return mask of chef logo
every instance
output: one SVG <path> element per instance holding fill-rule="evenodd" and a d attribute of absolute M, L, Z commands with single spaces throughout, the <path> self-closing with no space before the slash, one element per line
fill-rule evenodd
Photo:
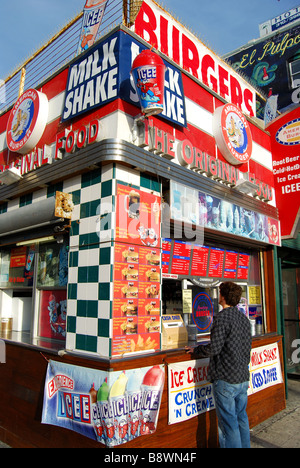
<path fill-rule="evenodd" d="M 246 163 L 251 159 L 252 153 L 252 137 L 249 125 L 246 119 L 240 110 L 235 106 L 231 104 L 226 105 L 217 109 L 214 115 L 214 119 L 213 123 L 214 127 L 214 133 L 217 145 L 222 154 L 230 164 L 237 165 Z"/>
<path fill-rule="evenodd" d="M 9 149 L 14 152 L 25 154 L 33 149 L 39 141 L 43 134 L 47 122 L 48 112 L 48 101 L 45 95 L 33 89 L 28 89 L 17 101 L 10 114 L 7 126 L 7 144 Z"/>

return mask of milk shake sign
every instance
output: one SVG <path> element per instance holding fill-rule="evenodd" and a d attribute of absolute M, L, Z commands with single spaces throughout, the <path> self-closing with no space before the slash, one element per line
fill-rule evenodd
<path fill-rule="evenodd" d="M 133 27 L 136 34 L 166 55 L 201 82 L 229 102 L 237 106 L 246 114 L 250 116 L 255 116 L 256 108 L 256 98 L 254 90 L 238 74 L 215 55 L 202 43 L 155 3 L 150 0 L 146 0 L 142 5 Z"/>

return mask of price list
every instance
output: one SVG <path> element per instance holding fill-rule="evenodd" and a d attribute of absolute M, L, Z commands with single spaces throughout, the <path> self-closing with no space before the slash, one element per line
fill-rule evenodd
<path fill-rule="evenodd" d="M 170 256 L 171 254 L 172 240 L 170 239 L 163 239 L 162 244 L 162 273 L 166 273 L 166 275 L 169 271 Z"/>
<path fill-rule="evenodd" d="M 208 247 L 195 246 L 193 250 L 191 273 L 192 276 L 206 277 L 208 265 L 209 249 Z"/>
<path fill-rule="evenodd" d="M 189 270 L 191 254 L 192 244 L 179 241 L 175 241 L 174 246 L 172 262 L 172 266 L 171 273 L 174 274 L 187 275 L 189 274 Z"/>
<path fill-rule="evenodd" d="M 238 266 L 238 279 L 243 279 L 247 280 L 248 279 L 249 267 L 250 259 L 250 255 L 246 254 L 241 254 L 239 255 Z"/>
<path fill-rule="evenodd" d="M 225 251 L 221 249 L 213 248 L 211 248 L 209 267 L 209 277 L 218 278 L 222 278 L 223 276 L 223 268 Z"/>
<path fill-rule="evenodd" d="M 225 257 L 224 274 L 224 278 L 231 279 L 235 279 L 237 274 L 238 257 L 238 253 L 231 251 L 226 251 Z"/>

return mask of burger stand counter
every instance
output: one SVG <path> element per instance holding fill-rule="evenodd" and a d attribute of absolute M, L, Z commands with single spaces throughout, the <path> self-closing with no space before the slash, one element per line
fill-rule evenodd
<path fill-rule="evenodd" d="M 81 196 L 87 187 L 104 194 L 108 184 L 116 197 L 114 241 L 105 216 L 102 225 L 86 234 L 82 230 L 86 214 L 84 202 L 74 207 L 71 224 L 65 218 L 39 234 L 45 242 L 35 241 L 36 234 L 22 232 L 22 236 L 34 239 L 26 246 L 3 246 L 1 252 L 5 260 L 1 262 L 2 298 L 2 318 L 5 310 L 13 310 L 13 332 L 3 330 L 2 337 L 6 345 L 6 364 L 1 364 L 0 404 L 1 416 L 0 438 L 13 446 L 64 447 L 189 448 L 218 446 L 217 425 L 211 386 L 206 379 L 208 362 L 185 354 L 184 345 L 195 345 L 195 330 L 199 341 L 208 341 L 213 315 L 217 309 L 218 286 L 222 280 L 238 281 L 244 289 L 240 309 L 249 316 L 258 317 L 258 322 L 252 321 L 253 333 L 260 334 L 253 338 L 252 364 L 248 412 L 251 426 L 256 425 L 285 407 L 285 390 L 282 378 L 282 342 L 276 331 L 273 250 L 268 244 L 252 239 L 223 234 L 220 242 L 220 232 L 212 228 L 205 229 L 204 245 L 191 242 L 191 224 L 173 220 L 164 214 L 160 217 L 161 191 L 157 189 L 158 179 L 120 164 L 120 147 L 128 162 L 130 149 L 141 166 L 146 151 L 114 141 L 105 141 L 94 147 L 99 162 L 109 147 L 115 150 L 115 162 L 63 182 L 62 191 L 55 196 L 60 200 L 67 184 L 78 188 L 82 183 Z M 174 186 L 177 190 L 190 189 L 180 183 L 161 178 L 166 198 L 174 199 Z M 175 164 L 152 155 L 150 165 L 159 159 L 162 166 Z M 141 219 L 155 231 L 143 235 Z M 173 238 L 184 225 L 186 239 Z M 177 167 L 183 181 L 188 169 Z M 3 284 L 5 274 L 8 282 L 16 282 L 13 288 Z M 67 273 L 64 269 L 66 251 L 69 256 Z M 62 166 L 71 162 L 63 159 L 56 163 Z M 34 304 L 33 311 L 26 306 L 28 300 Z M 141 183 L 129 184 L 127 180 L 136 181 L 138 177 Z M 237 195 L 238 202 L 249 197 Z M 99 223 L 99 214 L 91 222 Z M 78 159 L 83 155 L 78 152 L 73 157 Z M 67 294 L 67 327 L 65 308 Z M 210 181 L 212 189 L 218 183 Z M 211 189 L 210 198 L 217 193 Z M 30 310 L 31 320 L 25 318 Z M 256 201 L 257 206 L 268 206 Z M 88 269 L 83 263 L 91 262 Z M 100 202 L 104 208 L 104 195 Z M 55 226 L 61 227 L 58 235 Z M 170 237 L 160 237 L 167 232 Z M 107 323 L 102 319 L 107 313 Z M 95 288 L 94 301 L 91 295 Z M 68 278 L 67 290 L 65 274 Z"/>
<path fill-rule="evenodd" d="M 225 280 L 237 281 L 244 287 L 240 308 L 252 320 L 253 340 L 248 414 L 252 427 L 285 407 L 285 393 L 282 375 L 282 341 L 277 334 L 273 250 L 280 243 L 278 214 L 275 207 L 265 202 L 272 199 L 272 172 L 255 161 L 236 166 L 226 161 L 217 149 L 218 131 L 199 130 L 219 107 L 216 119 L 222 119 L 221 110 L 232 112 L 247 135 L 244 141 L 252 142 L 251 130 L 256 147 L 270 160 L 269 137 L 252 118 L 246 119 L 235 106 L 226 107 L 224 99 L 166 60 L 168 77 L 174 82 L 166 91 L 175 92 L 179 119 L 175 122 L 161 117 L 137 118 L 137 103 L 128 100 L 117 87 L 115 66 L 120 65 L 120 74 L 132 59 L 121 60 L 120 52 L 149 48 L 133 33 L 119 27 L 91 50 L 88 61 L 84 54 L 70 64 L 77 68 L 110 50 L 110 77 L 107 101 L 75 116 L 70 94 L 63 92 L 76 87 L 75 70 L 66 68 L 42 85 L 43 98 L 33 89 L 15 104 L 13 116 L 26 98 L 40 102 L 40 113 L 45 111 L 45 95 L 49 102 L 49 118 L 38 119 L 40 142 L 23 141 L 10 150 L 18 154 L 22 174 L 12 166 L 0 176 L 7 184 L 0 187 L 0 275 L 1 357 L 7 364 L 0 364 L 0 438 L 13 446 L 64 447 L 188 448 L 217 446 L 217 427 L 211 385 L 206 379 L 208 362 L 185 354 L 184 345 L 208 340 L 213 317 L 217 310 L 218 285 Z M 196 114 L 182 105 L 184 92 L 190 104 L 196 92 L 201 120 L 194 126 L 187 122 Z M 1 117 L 1 129 L 16 125 L 9 112 Z M 256 192 L 256 198 L 243 194 L 241 185 Z M 1 155 L 3 162 L 11 155 L 4 144 Z M 250 171 L 258 171 L 251 179 L 242 176 Z M 92 72 L 101 70 L 96 62 Z"/>

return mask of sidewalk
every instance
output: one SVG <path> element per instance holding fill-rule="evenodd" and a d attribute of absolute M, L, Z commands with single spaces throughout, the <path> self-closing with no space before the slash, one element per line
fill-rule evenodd
<path fill-rule="evenodd" d="M 300 380 L 296 380 L 288 379 L 288 399 L 286 403 L 286 409 L 251 430 L 251 448 L 300 448 Z"/>

